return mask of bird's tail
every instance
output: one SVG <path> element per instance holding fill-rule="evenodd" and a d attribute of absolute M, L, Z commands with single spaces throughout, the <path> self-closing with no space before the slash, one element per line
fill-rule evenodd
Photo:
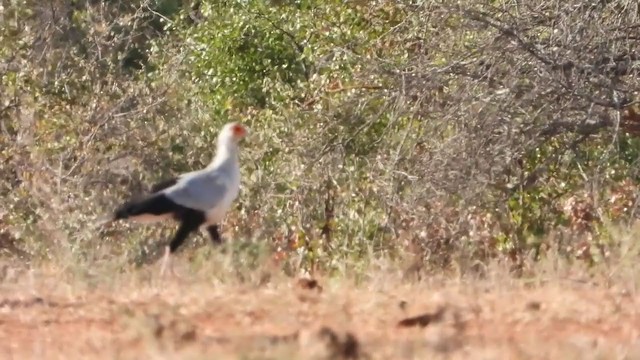
<path fill-rule="evenodd" d="M 113 214 L 109 214 L 98 217 L 93 223 L 93 227 L 96 228 L 108 225 L 116 220 L 116 216 Z"/>
<path fill-rule="evenodd" d="M 97 228 L 108 225 L 116 221 L 129 218 L 131 214 L 130 215 L 131 210 L 135 203 L 125 203 L 117 208 L 116 210 L 108 214 L 103 215 L 99 217 L 94 221 L 93 226 L 95 228 Z"/>

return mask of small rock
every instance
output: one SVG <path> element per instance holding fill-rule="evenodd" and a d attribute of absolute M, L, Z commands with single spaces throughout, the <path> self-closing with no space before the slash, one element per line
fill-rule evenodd
<path fill-rule="evenodd" d="M 538 311 L 541 309 L 542 305 L 539 301 L 529 301 L 525 306 L 527 310 L 534 311 Z"/>
<path fill-rule="evenodd" d="M 445 312 L 445 307 L 440 307 L 436 312 L 432 313 L 427 313 L 420 315 L 403 319 L 396 325 L 399 327 L 413 327 L 417 326 L 421 327 L 425 327 L 430 324 L 441 321 Z"/>

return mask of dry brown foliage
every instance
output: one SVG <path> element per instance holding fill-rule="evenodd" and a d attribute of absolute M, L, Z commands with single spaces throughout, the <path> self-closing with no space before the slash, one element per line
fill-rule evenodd
<path fill-rule="evenodd" d="M 525 3 L 372 1 L 343 4 L 340 10 L 359 21 L 332 27 L 321 17 L 308 16 L 311 36 L 305 42 L 273 20 L 260 24 L 315 56 L 305 60 L 304 82 L 292 87 L 274 85 L 269 91 L 283 99 L 259 106 L 232 99 L 233 109 L 224 113 L 193 77 L 199 64 L 186 61 L 199 54 L 198 31 L 211 26 L 206 2 L 182 3 L 187 18 L 179 30 L 163 28 L 179 20 L 167 17 L 148 2 L 30 2 L 7 8 L 7 28 L 2 32 L 1 89 L 0 115 L 2 156 L 0 160 L 3 248 L 30 260 L 52 259 L 101 261 L 115 257 L 120 264 L 152 263 L 166 231 L 126 226 L 95 230 L 89 226 L 123 196 L 144 190 L 147 182 L 202 166 L 210 160 L 217 128 L 229 118 L 247 121 L 256 135 L 243 153 L 244 189 L 237 207 L 224 224 L 225 236 L 241 241 L 240 248 L 266 241 L 274 263 L 287 271 L 333 269 L 377 256 L 413 257 L 418 269 L 476 268 L 477 262 L 506 255 L 520 268 L 531 250 L 538 256 L 551 250 L 592 262 L 605 261 L 615 246 L 606 249 L 608 221 L 633 223 L 637 215 L 637 161 L 633 161 L 638 118 L 638 4 L 626 0 L 589 3 L 539 0 Z M 291 3 L 270 4 L 288 13 Z"/>

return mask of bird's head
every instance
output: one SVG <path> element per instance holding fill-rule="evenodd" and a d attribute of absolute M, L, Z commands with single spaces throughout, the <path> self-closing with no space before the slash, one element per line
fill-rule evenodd
<path fill-rule="evenodd" d="M 242 140 L 249 134 L 249 130 L 246 126 L 241 124 L 237 122 L 232 122 L 226 124 L 222 129 L 219 135 L 219 141 L 223 144 L 238 144 Z"/>

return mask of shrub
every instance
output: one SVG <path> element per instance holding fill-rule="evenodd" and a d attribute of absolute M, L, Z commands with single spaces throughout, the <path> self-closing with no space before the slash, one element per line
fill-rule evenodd
<path fill-rule="evenodd" d="M 240 0 L 114 4 L 107 2 L 58 4 L 52 8 L 30 3 L 11 5 L 6 13 L 14 22 L 2 32 L 2 91 L 11 95 L 0 104 L 4 132 L 0 190 L 6 198 L 4 227 L 37 258 L 51 253 L 51 244 L 68 244 L 72 254 L 92 258 L 120 252 L 128 257 L 143 238 L 161 236 L 154 230 L 139 227 L 132 237 L 118 227 L 95 234 L 85 227 L 127 193 L 143 190 L 143 182 L 204 165 L 211 159 L 217 130 L 225 121 L 246 121 L 254 131 L 242 154 L 244 185 L 240 201 L 225 225 L 227 237 L 250 241 L 267 241 L 278 255 L 306 268 L 340 269 L 345 263 L 360 264 L 377 256 L 404 256 L 409 252 L 439 268 L 507 255 L 518 264 L 531 250 L 539 257 L 551 248 L 590 262 L 603 261 L 617 246 L 607 231 L 608 223 L 635 219 L 639 112 L 637 101 L 638 56 L 634 46 L 639 30 L 637 4 L 622 0 L 587 4 L 572 0 L 559 5 L 543 0 L 518 5 L 481 2 L 339 1 L 244 1 Z M 95 250 L 111 238 L 110 246 Z"/>

